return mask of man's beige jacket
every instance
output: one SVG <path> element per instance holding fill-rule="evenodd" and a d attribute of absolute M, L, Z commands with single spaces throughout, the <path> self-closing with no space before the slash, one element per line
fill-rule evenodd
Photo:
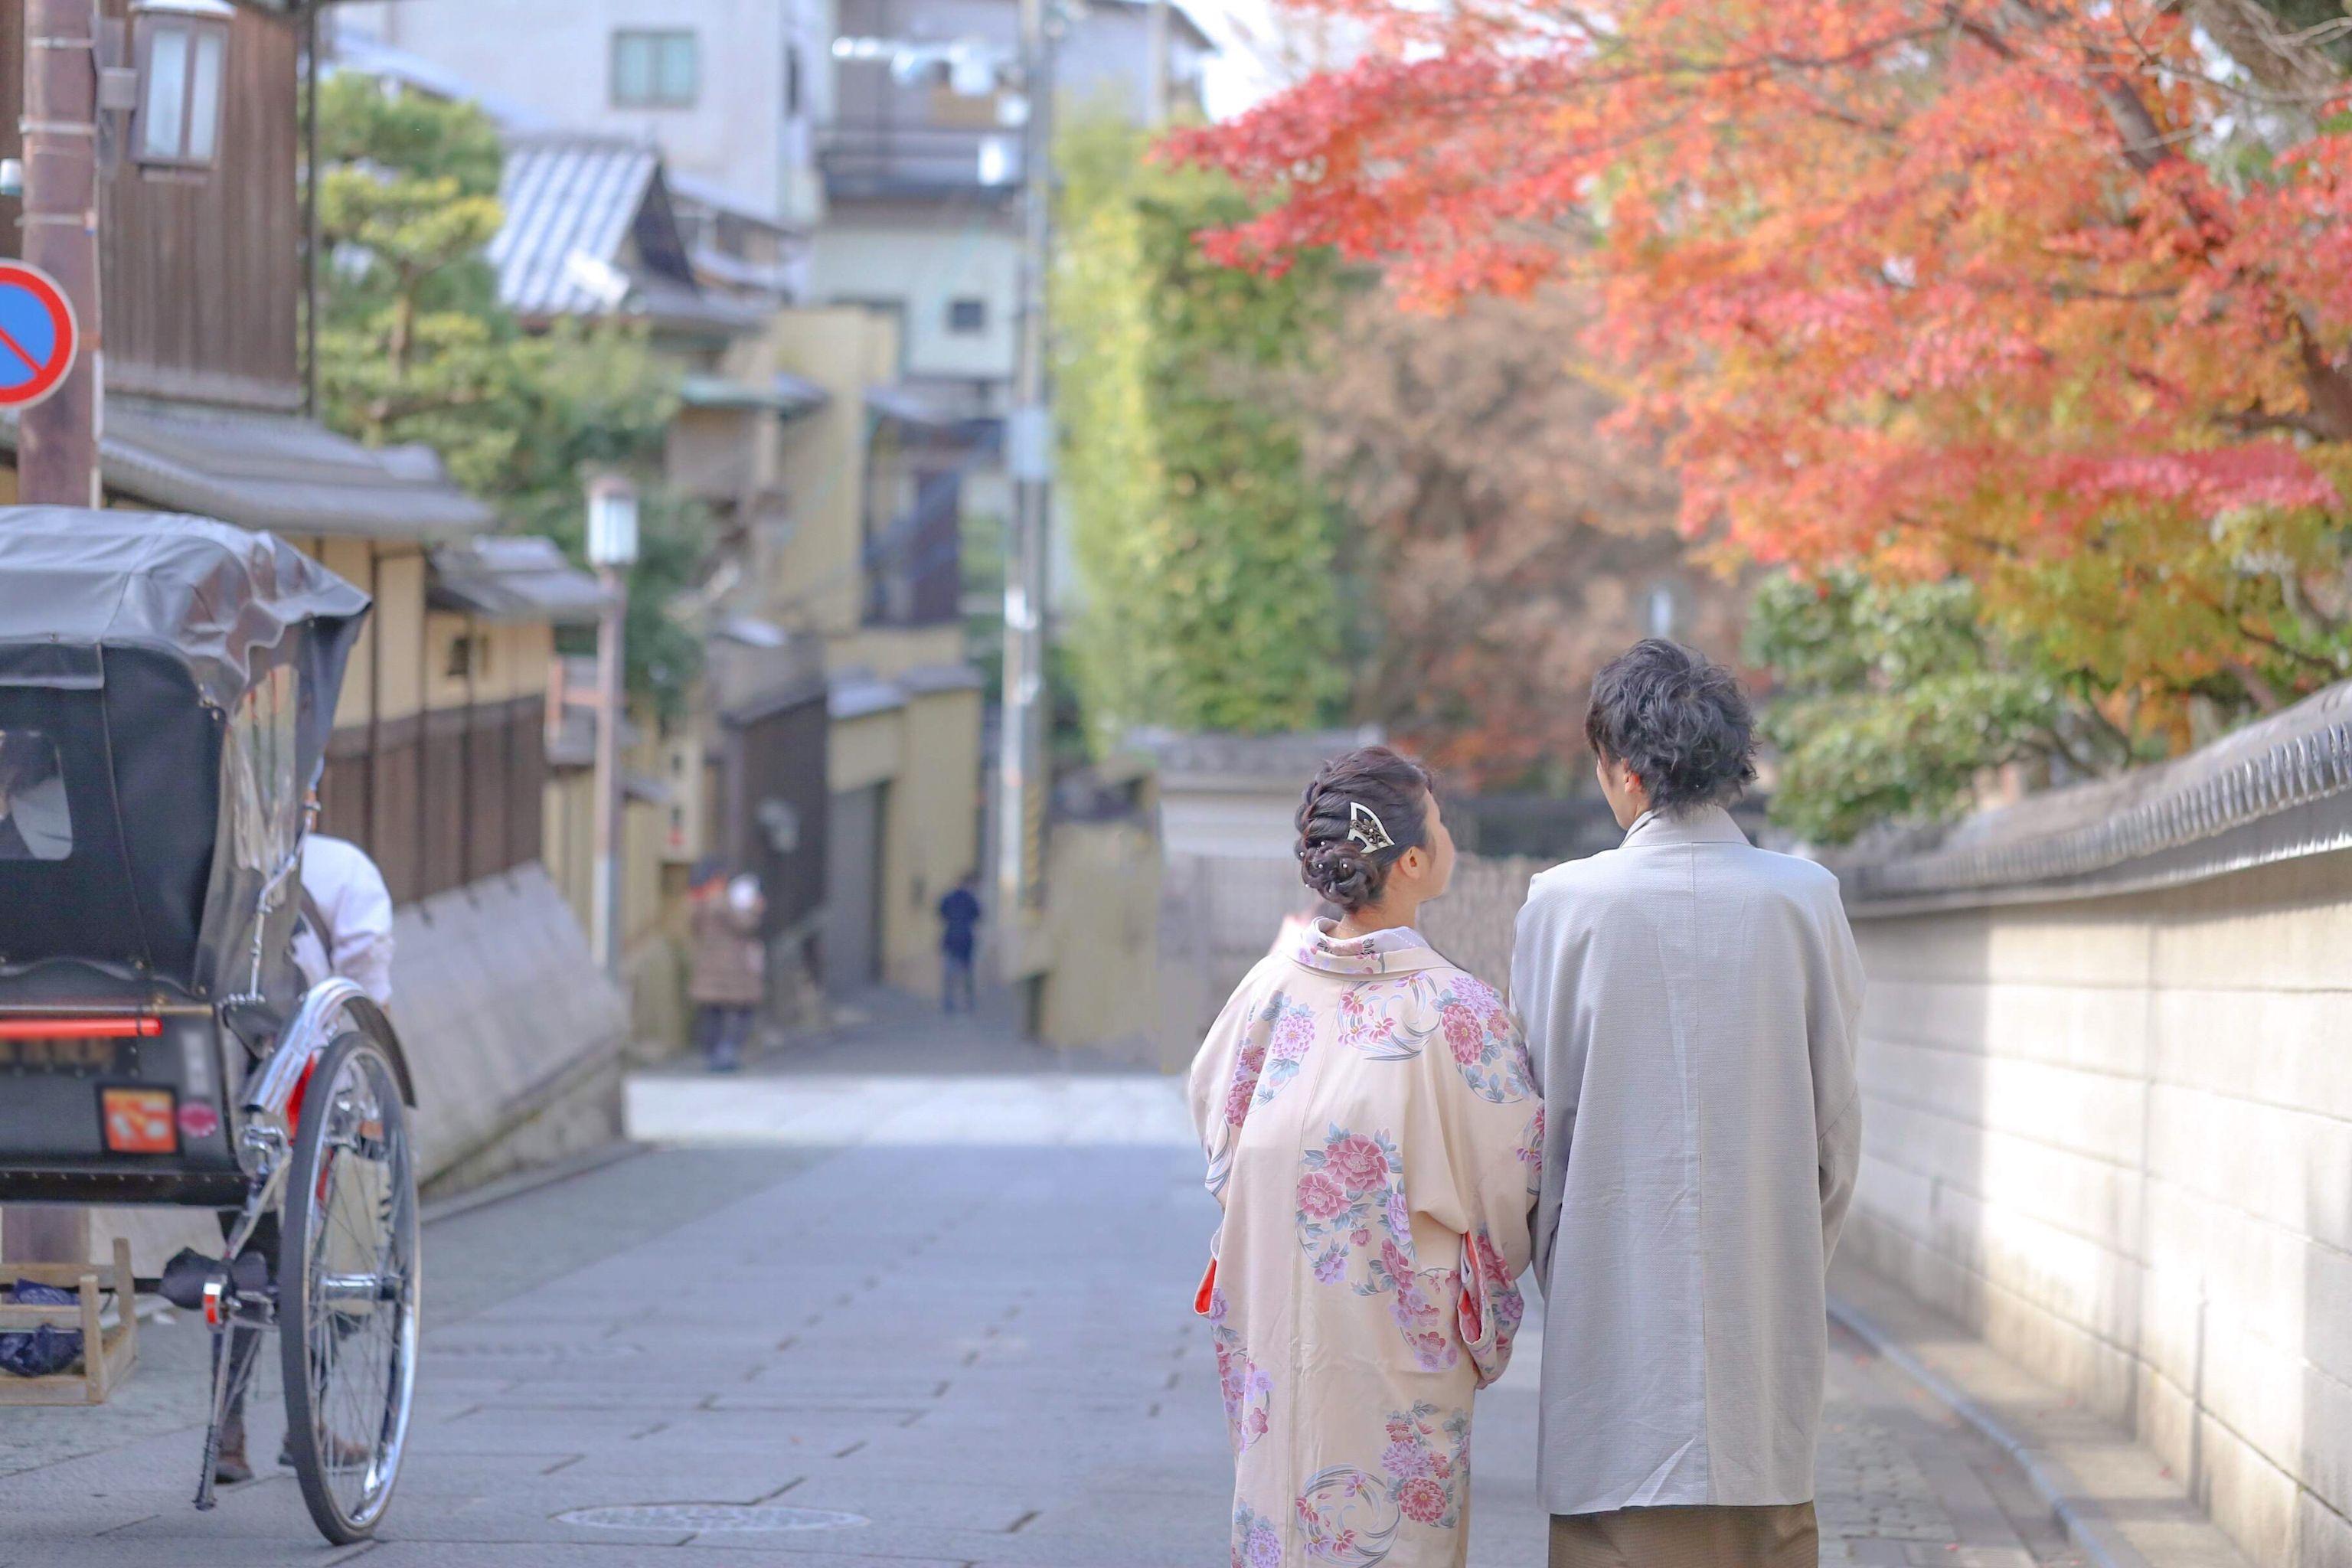
<path fill-rule="evenodd" d="M 1539 1495 L 1554 1515 L 1665 1505 L 1774 1505 L 1811 1500 L 1826 1357 L 1825 1271 L 1852 1196 L 1862 1142 L 1854 1058 L 1863 973 L 1833 875 L 1813 862 L 1754 848 L 1726 811 L 1707 806 L 1678 818 L 1652 813 L 1634 824 L 1622 847 L 1540 874 L 1519 917 L 1511 984 L 1548 1115 L 1534 1256 L 1544 1299 Z"/>

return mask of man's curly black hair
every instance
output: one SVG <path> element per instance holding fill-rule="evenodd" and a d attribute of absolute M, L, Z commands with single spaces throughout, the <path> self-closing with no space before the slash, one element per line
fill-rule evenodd
<path fill-rule="evenodd" d="M 1595 677 L 1585 729 L 1588 741 L 1604 759 L 1626 764 L 1643 784 L 1653 806 L 1667 816 L 1679 816 L 1706 805 L 1729 805 L 1755 780 L 1753 713 L 1734 674 L 1691 649 L 1664 638 L 1645 639 L 1602 668 Z"/>

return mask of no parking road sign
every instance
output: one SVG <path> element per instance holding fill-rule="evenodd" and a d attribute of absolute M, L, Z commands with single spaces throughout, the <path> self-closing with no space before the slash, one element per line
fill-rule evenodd
<path fill-rule="evenodd" d="M 79 331 L 71 307 L 57 282 L 39 268 L 17 262 L 0 262 L 0 406 L 24 407 L 39 403 L 55 392 L 74 363 Z"/>

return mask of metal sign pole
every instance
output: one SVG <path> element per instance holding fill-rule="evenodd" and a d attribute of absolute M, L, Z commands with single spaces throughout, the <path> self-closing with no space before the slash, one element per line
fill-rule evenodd
<path fill-rule="evenodd" d="M 619 736 L 623 712 L 623 644 L 627 584 L 621 567 L 600 567 L 606 599 L 600 618 L 597 651 L 598 691 L 594 773 L 593 934 L 596 961 L 617 982 L 622 975 L 621 889 L 625 823 Z"/>
<path fill-rule="evenodd" d="M 587 556 L 598 572 L 603 591 L 597 652 L 598 689 L 594 786 L 592 934 L 596 959 L 616 984 L 624 983 L 624 900 L 625 816 L 620 737 L 625 711 L 624 642 L 629 573 L 639 554 L 638 500 L 633 484 L 618 474 L 604 474 L 593 479 L 588 488 Z"/>

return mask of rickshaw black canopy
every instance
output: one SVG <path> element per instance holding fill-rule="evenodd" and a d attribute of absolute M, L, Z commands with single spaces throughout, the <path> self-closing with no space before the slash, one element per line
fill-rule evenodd
<path fill-rule="evenodd" d="M 255 959 L 278 963 L 297 902 L 290 888 L 264 903 L 270 879 L 290 865 L 299 837 L 301 793 L 317 779 L 332 724 L 344 664 L 370 605 L 368 596 L 273 536 L 194 517 L 67 508 L 0 508 L 0 793 L 33 777 L 47 797 L 1 800 L 0 854 L 0 974 L 76 959 L 131 980 L 158 980 L 212 1000 L 256 990 Z"/>

